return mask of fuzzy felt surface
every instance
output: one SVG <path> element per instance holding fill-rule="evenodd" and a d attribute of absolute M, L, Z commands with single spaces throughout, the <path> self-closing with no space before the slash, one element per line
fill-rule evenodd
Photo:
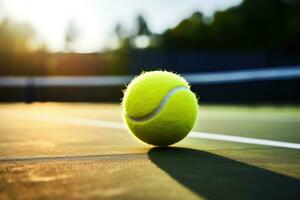
<path fill-rule="evenodd" d="M 132 81 L 127 88 L 125 92 L 122 105 L 125 112 L 130 116 L 135 118 L 142 117 L 147 115 L 157 108 L 167 93 L 174 88 L 180 86 L 184 86 L 189 88 L 189 85 L 183 78 L 176 74 L 164 71 L 154 71 L 152 72 L 148 72 L 144 73 L 132 80 Z"/>

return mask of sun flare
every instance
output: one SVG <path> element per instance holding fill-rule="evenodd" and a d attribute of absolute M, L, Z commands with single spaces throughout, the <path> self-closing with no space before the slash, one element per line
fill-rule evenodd
<path fill-rule="evenodd" d="M 83 26 L 87 23 L 89 23 L 90 16 L 85 12 L 84 5 L 85 7 L 84 1 L 79 0 L 71 1 L 49 0 L 25 0 L 27 1 L 19 0 L 10 0 L 6 2 L 7 9 L 14 19 L 18 21 L 27 23 L 31 25 L 37 32 L 41 40 L 46 41 L 47 44 L 49 44 L 49 48 L 54 51 L 62 49 L 64 44 L 64 34 L 67 25 L 71 20 L 75 22 L 77 26 Z"/>

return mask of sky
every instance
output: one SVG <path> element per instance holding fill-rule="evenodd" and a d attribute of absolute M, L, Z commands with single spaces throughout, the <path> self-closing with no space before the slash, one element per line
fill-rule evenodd
<path fill-rule="evenodd" d="M 51 52 L 63 51 L 65 48 L 65 38 L 66 28 L 71 20 L 78 31 L 78 37 L 73 47 L 74 51 L 83 53 L 94 52 L 109 47 L 113 48 L 117 45 L 114 30 L 117 23 L 121 23 L 127 30 L 133 30 L 135 21 L 137 15 L 142 14 L 147 20 L 150 30 L 155 33 L 160 33 L 167 29 L 175 26 L 183 19 L 190 16 L 194 11 L 200 11 L 209 17 L 217 10 L 223 10 L 229 7 L 239 4 L 243 0 L 2 0 L 2 9 L 6 16 L 17 22 L 30 24 L 36 32 L 36 41 L 43 41 Z"/>

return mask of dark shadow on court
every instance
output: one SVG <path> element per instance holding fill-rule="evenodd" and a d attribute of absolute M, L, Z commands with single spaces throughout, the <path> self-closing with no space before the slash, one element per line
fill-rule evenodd
<path fill-rule="evenodd" d="M 300 200 L 300 180 L 266 170 L 207 152 L 183 148 L 153 148 L 148 153 L 151 160 L 160 168 L 186 187 L 190 189 L 194 192 L 208 199 L 244 199 L 263 199 L 261 200 L 270 199 L 274 200 L 277 199 L 296 199 Z"/>

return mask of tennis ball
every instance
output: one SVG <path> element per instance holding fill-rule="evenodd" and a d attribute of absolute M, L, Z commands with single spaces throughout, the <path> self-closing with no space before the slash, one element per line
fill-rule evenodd
<path fill-rule="evenodd" d="M 181 140 L 190 132 L 194 125 L 197 117 L 198 108 L 198 104 L 196 96 L 190 89 L 188 82 L 183 78 L 176 74 L 165 71 L 153 71 L 143 73 L 139 76 L 133 79 L 124 92 L 124 96 L 122 104 L 122 112 L 123 118 L 127 126 L 134 135 L 141 140 L 146 143 L 158 146 L 167 146 L 175 143 Z"/>

